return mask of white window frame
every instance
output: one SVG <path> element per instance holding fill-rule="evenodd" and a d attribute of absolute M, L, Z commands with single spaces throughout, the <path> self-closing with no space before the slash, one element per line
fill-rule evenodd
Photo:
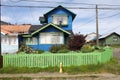
<path fill-rule="evenodd" d="M 113 42 L 118 42 L 118 37 L 117 36 L 113 36 Z"/>
<path fill-rule="evenodd" d="M 62 32 L 45 32 L 47 33 L 44 32 L 42 33 L 40 33 L 40 44 L 64 44 L 64 39 L 63 41 L 64 37 Z"/>
<path fill-rule="evenodd" d="M 68 25 L 68 16 L 66 15 L 52 15 L 52 23 L 58 25 L 60 25 L 60 21 L 62 21 L 61 25 Z"/>
<path fill-rule="evenodd" d="M 30 38 L 25 38 L 25 43 L 28 45 L 37 45 L 37 38 L 36 37 L 32 37 Z M 36 40 L 36 41 L 35 42 L 35 40 Z"/>

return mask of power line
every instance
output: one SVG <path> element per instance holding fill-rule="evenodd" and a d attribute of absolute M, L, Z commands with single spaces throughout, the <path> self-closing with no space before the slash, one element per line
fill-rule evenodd
<path fill-rule="evenodd" d="M 72 2 L 73 3 L 69 2 L 63 2 L 53 1 L 49 1 L 37 0 L 21 0 L 13 1 L 15 0 L 11 0 L 9 1 L 16 2 L 24 1 L 31 2 L 38 2 L 47 3 L 51 3 L 64 4 L 75 4 L 88 5 L 95 5 L 97 4 L 84 3 Z M 120 5 L 107 4 L 98 4 L 96 5 L 103 6 L 120 6 Z"/>
<path fill-rule="evenodd" d="M 109 16 L 108 16 L 101 18 L 98 19 L 110 18 L 115 16 L 120 15 L 120 12 L 117 13 Z"/>
<path fill-rule="evenodd" d="M 117 26 L 107 31 L 106 33 L 110 32 L 120 27 L 120 25 Z"/>
<path fill-rule="evenodd" d="M 50 6 L 30 6 L 18 5 L 0 5 L 0 6 L 7 7 L 19 7 L 32 8 L 54 8 L 56 7 Z M 82 7 L 66 7 L 64 8 L 73 9 L 94 9 L 96 8 L 92 8 Z M 120 7 L 115 7 L 117 8 L 99 8 L 97 9 L 104 10 L 120 10 Z"/>
<path fill-rule="evenodd" d="M 82 27 L 94 21 L 96 19 L 92 19 L 88 21 L 86 21 L 88 22 L 79 26 Z"/>

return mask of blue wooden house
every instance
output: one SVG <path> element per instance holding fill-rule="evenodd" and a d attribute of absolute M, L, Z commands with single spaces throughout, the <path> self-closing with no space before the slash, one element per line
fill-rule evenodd
<path fill-rule="evenodd" d="M 31 25 L 31 27 L 28 34 L 24 34 L 19 36 L 19 43 L 23 42 L 27 45 L 33 48 L 34 49 L 48 51 L 52 45 L 65 44 L 67 43 L 67 39 L 71 36 L 72 32 L 72 23 L 76 15 L 77 14 L 75 14 L 67 9 L 60 5 L 61 6 L 59 6 L 55 8 L 43 15 L 44 16 L 39 18 L 39 19 L 42 25 Z"/>

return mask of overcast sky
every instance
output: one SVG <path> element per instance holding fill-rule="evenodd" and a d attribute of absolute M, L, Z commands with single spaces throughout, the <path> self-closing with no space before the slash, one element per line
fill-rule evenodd
<path fill-rule="evenodd" d="M 61 5 L 65 7 L 78 7 L 91 8 L 95 8 L 95 5 L 76 4 L 72 4 L 56 3 L 54 2 L 58 2 L 75 3 L 81 3 L 94 4 L 98 4 L 98 8 L 119 8 L 119 9 L 115 10 L 114 9 L 106 10 L 98 10 L 98 18 L 99 24 L 98 22 L 99 28 L 99 34 L 105 34 L 111 32 L 116 32 L 120 34 L 120 6 L 120 0 L 30 0 L 26 1 L 22 0 L 0 0 L 3 2 L 0 4 L 5 5 L 16 5 L 33 6 L 50 6 L 55 7 L 59 5 Z M 26 7 L 28 8 L 22 7 L 1 7 L 1 20 L 15 24 L 15 23 L 18 24 L 37 24 L 39 25 L 40 23 L 38 19 L 39 19 L 39 16 L 43 16 L 43 14 L 44 14 L 54 8 L 34 8 Z M 95 14 L 95 9 L 68 9 L 73 12 L 77 15 L 74 20 L 73 23 L 73 32 L 76 33 L 80 32 L 82 34 L 88 34 L 94 32 L 96 32 L 96 21 L 95 17 L 96 13 Z M 37 1 L 51 1 L 49 2 L 39 2 Z M 115 5 L 113 6 L 105 6 L 106 4 L 109 5 Z M 36 1 L 37 2 L 32 2 L 32 1 Z M 103 4 L 105 5 L 102 5 Z M 115 6 L 116 5 L 118 6 Z"/>

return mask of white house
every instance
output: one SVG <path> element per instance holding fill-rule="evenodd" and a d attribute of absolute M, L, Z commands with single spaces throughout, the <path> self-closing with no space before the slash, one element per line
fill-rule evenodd
<path fill-rule="evenodd" d="M 18 51 L 18 34 L 23 34 L 28 33 L 28 31 L 31 25 L 1 25 L 1 48 L 2 54 L 7 53 L 16 53 L 14 52 Z"/>
<path fill-rule="evenodd" d="M 94 33 L 87 34 L 85 40 L 87 41 L 85 42 L 89 42 L 92 41 L 96 39 L 96 33 L 92 32 Z"/>

